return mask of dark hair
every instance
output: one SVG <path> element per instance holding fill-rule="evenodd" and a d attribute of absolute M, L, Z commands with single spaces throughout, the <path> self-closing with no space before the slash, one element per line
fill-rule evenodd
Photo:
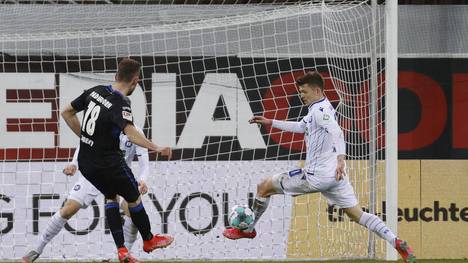
<path fill-rule="evenodd" d="M 133 77 L 137 74 L 139 74 L 141 68 L 141 64 L 137 61 L 133 59 L 129 58 L 123 58 L 118 65 L 118 70 L 116 74 L 116 78 L 118 81 L 129 82 L 131 81 Z"/>
<path fill-rule="evenodd" d="M 323 78 L 320 73 L 319 73 L 316 71 L 312 71 L 308 72 L 302 76 L 296 79 L 296 84 L 299 86 L 303 86 L 301 85 L 307 84 L 310 86 L 318 86 L 323 92 L 324 88 L 324 82 Z"/>

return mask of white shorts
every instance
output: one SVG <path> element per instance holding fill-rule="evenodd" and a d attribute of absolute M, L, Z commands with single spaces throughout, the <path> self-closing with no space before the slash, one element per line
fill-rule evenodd
<path fill-rule="evenodd" d="M 84 208 L 88 207 L 97 196 L 101 194 L 91 183 L 82 176 L 80 174 L 80 177 L 73 187 L 70 191 L 68 196 L 67 199 L 71 199 L 76 201 L 80 203 L 83 208 Z"/>
<path fill-rule="evenodd" d="M 329 205 L 336 205 L 342 208 L 348 208 L 356 206 L 358 203 L 356 196 L 347 176 L 345 176 L 343 180 L 336 181 L 335 177 L 326 177 L 308 174 L 306 174 L 301 168 L 284 173 L 275 175 L 272 177 L 273 183 L 279 193 L 288 194 L 293 196 L 319 192 L 323 194 L 327 200 Z"/>

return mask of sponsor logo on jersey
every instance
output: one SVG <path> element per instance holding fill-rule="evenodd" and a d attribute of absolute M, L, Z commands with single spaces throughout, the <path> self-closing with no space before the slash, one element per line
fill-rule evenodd
<path fill-rule="evenodd" d="M 124 111 L 126 110 L 122 111 L 122 117 L 127 120 L 129 121 L 133 121 L 132 113 L 128 111 Z"/>
<path fill-rule="evenodd" d="M 330 119 L 330 115 L 326 114 L 323 115 L 323 120 L 329 120 Z"/>

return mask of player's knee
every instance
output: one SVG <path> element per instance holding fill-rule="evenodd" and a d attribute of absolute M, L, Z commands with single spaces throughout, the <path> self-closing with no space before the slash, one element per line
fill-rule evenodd
<path fill-rule="evenodd" d="M 81 207 L 81 204 L 73 200 L 67 200 L 64 205 L 60 210 L 60 216 L 65 219 L 69 219 L 75 215 Z"/>
<path fill-rule="evenodd" d="M 355 207 L 345 208 L 344 211 L 347 216 L 353 221 L 359 223 L 360 218 L 362 214 L 362 210 L 357 206 Z"/>
<path fill-rule="evenodd" d="M 130 217 L 130 215 L 128 207 L 128 203 L 124 200 L 122 201 L 120 206 L 123 211 L 125 215 Z"/>
<path fill-rule="evenodd" d="M 257 185 L 257 196 L 262 197 L 268 197 L 274 193 L 274 187 L 273 189 L 272 179 L 269 177 Z"/>

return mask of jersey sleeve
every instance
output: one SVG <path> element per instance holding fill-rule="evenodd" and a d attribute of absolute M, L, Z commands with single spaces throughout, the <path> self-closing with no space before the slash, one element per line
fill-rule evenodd
<path fill-rule="evenodd" d="M 80 148 L 80 147 L 79 143 L 74 153 L 73 158 L 70 164 L 75 165 L 77 168 L 78 166 L 78 156 Z"/>
<path fill-rule="evenodd" d="M 114 102 L 112 108 L 111 115 L 112 113 L 112 122 L 116 125 L 122 130 L 124 129 L 127 124 L 133 124 L 133 117 L 132 112 L 129 101 L 124 99 L 122 99 Z"/>
<path fill-rule="evenodd" d="M 85 90 L 82 94 L 71 102 L 71 106 L 78 112 L 83 111 L 86 105 L 86 98 L 87 98 L 89 94 L 88 90 Z"/>
<path fill-rule="evenodd" d="M 139 168 L 139 180 L 141 180 L 146 181 L 148 177 L 149 171 L 149 157 L 148 150 L 145 148 L 138 146 L 136 146 L 136 152 L 138 160 Z"/>
<path fill-rule="evenodd" d="M 275 128 L 281 129 L 281 130 L 290 132 L 299 133 L 304 133 L 306 124 L 304 120 L 305 119 L 302 120 L 298 122 L 292 121 L 287 121 L 273 120 L 272 122 L 272 126 Z"/>
<path fill-rule="evenodd" d="M 336 151 L 338 155 L 346 155 L 346 148 L 343 131 L 335 119 L 334 110 L 329 109 L 325 108 L 316 109 L 313 113 L 313 117 L 318 127 L 322 127 L 329 133 L 332 138 L 333 147 L 335 151 Z"/>

